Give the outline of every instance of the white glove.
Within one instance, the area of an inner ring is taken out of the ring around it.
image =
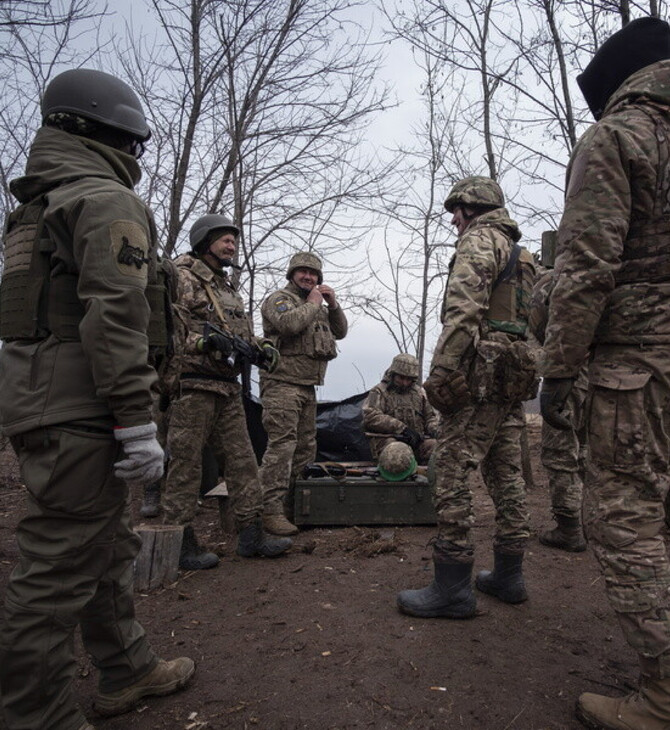
[[[115,463],[115,476],[125,481],[143,485],[154,483],[164,474],[164,452],[156,438],[157,427],[155,423],[151,422],[147,424],[125,428],[115,428],[114,433],[116,440],[121,441],[126,458]]]

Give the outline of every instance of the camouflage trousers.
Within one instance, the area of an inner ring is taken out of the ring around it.
[[[541,460],[548,476],[553,517],[581,518],[583,489],[583,478],[585,466],[586,452],[584,421],[584,407],[588,386],[586,366],[576,380],[567,403],[567,411],[575,428],[568,430],[555,429],[543,421],[541,432]]]
[[[263,406],[263,425],[269,438],[260,469],[260,479],[263,491],[264,513],[269,514],[279,514],[285,511],[290,486],[302,472],[307,464],[314,460],[316,453],[316,400],[314,387],[292,384],[279,381],[266,380],[262,385],[261,398]]]
[[[75,629],[80,626],[84,647],[100,672],[99,685],[104,692],[117,691],[152,669],[157,660],[134,613],[133,562],[139,550],[140,540],[130,527],[128,487],[113,475],[113,465],[121,456],[121,447],[112,436],[112,424],[72,424],[39,429],[11,438],[20,461],[22,479],[27,489],[27,511],[15,531],[21,559],[9,578],[0,633],[0,685],[5,725],[10,730],[79,730],[86,720],[71,694],[71,684],[77,668],[74,646]]]
[[[670,678],[670,568],[665,541],[661,531],[664,521],[664,497],[667,490],[668,456],[670,448],[670,372],[665,361],[666,378],[659,378],[635,366],[626,366],[619,353],[612,352],[609,361],[595,360],[589,373],[590,387],[586,412],[589,449],[584,497],[584,520],[585,530],[605,578],[606,592],[628,642],[638,654],[642,673],[655,678]]]
[[[438,519],[438,540],[452,559],[470,561],[474,548],[471,532],[475,519],[471,481],[476,469],[480,467],[485,484],[495,506],[496,533],[494,539],[494,549],[512,554],[523,553],[529,534],[529,515],[526,504],[525,484],[522,476],[520,439],[524,421],[523,407],[520,403],[505,405],[486,401],[471,404],[455,414],[443,419],[440,434],[431,461],[430,470],[434,474],[435,486],[434,500]]]
[[[202,452],[205,445],[209,446],[215,457],[228,489],[237,530],[256,520],[263,510],[257,463],[248,432],[243,404],[239,391],[226,395],[206,391],[183,389],[180,397],[173,401],[170,408],[168,436],[169,465],[161,500],[164,523],[189,525],[195,516],[202,477]]]

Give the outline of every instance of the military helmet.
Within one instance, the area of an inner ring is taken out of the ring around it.
[[[318,284],[323,283],[322,266],[321,259],[316,255],[310,252],[298,252],[291,257],[287,271],[286,278],[290,281],[295,270],[299,268],[308,268],[317,272],[318,276]]]
[[[215,214],[207,214],[196,220],[190,230],[189,237],[192,250],[198,254],[202,253],[202,248],[209,240],[209,234],[213,231],[217,230],[224,231],[231,231],[237,239],[239,235],[239,228],[229,219],[223,215]]]
[[[490,178],[479,176],[474,176],[465,178],[454,184],[444,204],[445,209],[452,214],[457,205],[486,208],[490,209],[504,207],[505,201],[503,193],[497,182]]]
[[[104,124],[109,127],[126,132],[140,141],[149,140],[151,133],[139,97],[125,82],[109,74],[96,70],[79,68],[63,72],[50,81],[45,90],[41,102],[41,111],[43,121],[52,114],[59,112],[69,113]]]
[[[390,481],[400,481],[407,478],[416,472],[417,464],[412,448],[408,444],[401,442],[392,442],[385,446],[378,459],[378,470],[383,479]]]
[[[415,379],[418,379],[419,375],[419,363],[416,357],[407,353],[400,353],[393,358],[390,368],[389,367],[390,372],[403,376]]]

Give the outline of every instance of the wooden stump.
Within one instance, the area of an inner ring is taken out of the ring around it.
[[[224,534],[232,535],[236,532],[235,528],[234,517],[230,508],[230,500],[228,490],[225,481],[221,481],[212,489],[202,496],[206,498],[216,498],[218,503],[220,524],[221,529]]]
[[[135,589],[139,591],[147,591],[173,583],[177,578],[183,531],[183,526],[163,525],[139,525],[135,531],[142,540],[142,545],[135,561]]]

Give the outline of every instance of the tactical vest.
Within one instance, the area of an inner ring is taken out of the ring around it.
[[[514,244],[507,264],[494,283],[487,311],[484,316],[485,328],[489,331],[497,331],[515,335],[525,337],[528,325],[531,298],[535,277],[535,265],[532,255],[524,248],[517,244]]]
[[[290,356],[303,355],[318,360],[328,361],[334,359],[337,355],[336,343],[331,331],[328,315],[324,307],[320,307],[317,315],[311,324],[295,336],[281,337],[270,335],[280,352],[282,356]],[[303,305],[304,301],[299,295],[287,289],[282,289],[281,294],[292,301],[296,307]]]
[[[10,342],[18,340],[40,341],[53,334],[59,341],[80,341],[79,325],[85,313],[84,307],[77,294],[78,275],[58,270],[51,258],[57,248],[43,220],[48,197],[44,194],[19,207],[8,216],[4,239],[5,263],[0,289],[0,339]],[[151,312],[147,333],[152,361],[158,361],[168,352],[171,339],[171,309],[167,282],[168,270],[158,264],[156,256],[150,258],[148,268],[148,282],[145,293]]]

